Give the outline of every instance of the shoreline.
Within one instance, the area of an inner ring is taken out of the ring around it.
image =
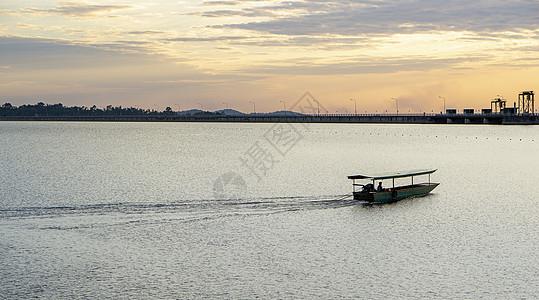
[[[104,116],[0,116],[0,121],[57,121],[61,122],[65,121],[84,122],[204,122],[227,123],[360,123],[403,124],[464,124],[507,125],[539,125],[539,115],[520,115],[466,114],[436,114],[406,115],[316,115],[294,116],[226,116],[210,115],[193,116],[171,115],[118,115],[112,116],[108,115]]]

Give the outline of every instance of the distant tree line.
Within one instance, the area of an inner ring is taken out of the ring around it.
[[[4,103],[0,108],[0,116],[95,116],[118,115],[171,115],[176,113],[168,106],[164,111],[160,111],[130,107],[126,108],[119,106],[108,105],[106,108],[102,109],[95,106],[90,107],[80,106],[75,106],[71,107],[65,106],[60,103],[56,104],[47,104],[40,102],[34,105],[28,105],[14,106],[10,103]]]

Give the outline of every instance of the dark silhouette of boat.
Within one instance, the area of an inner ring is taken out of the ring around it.
[[[348,176],[349,179],[353,180],[353,196],[354,200],[358,200],[367,201],[373,203],[386,203],[398,201],[409,197],[426,195],[439,185],[439,183],[432,183],[430,180],[430,175],[438,169],[433,169],[431,170],[418,170],[403,172],[399,172],[387,174],[367,175],[358,175]],[[395,178],[404,178],[407,177],[411,177],[411,184],[398,186],[395,186]],[[428,174],[428,182],[414,183],[414,177]],[[392,186],[389,188],[384,188],[382,185],[383,180],[392,180]],[[364,181],[362,183],[356,183],[356,180]],[[362,188],[360,190],[356,190],[358,186]],[[378,182],[379,186],[376,186],[376,182]]]

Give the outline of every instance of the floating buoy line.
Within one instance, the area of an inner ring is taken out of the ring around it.
[[[450,138],[469,140],[486,140],[493,139],[493,137],[466,136],[460,137],[458,136],[446,135],[445,136],[446,139],[452,139]],[[398,134],[394,133],[394,134],[387,133],[381,135],[400,137],[416,137],[437,138],[440,136],[436,135],[432,136],[430,135],[423,135],[417,134],[419,135],[409,134]],[[333,134],[337,134],[341,132],[325,131],[319,131],[299,130],[296,132],[303,133],[313,133],[326,134],[326,133]],[[376,133],[368,132],[370,133],[362,132],[358,132],[354,133],[341,133],[344,134],[349,135],[380,136],[380,133]],[[510,141],[517,140],[523,142],[535,142],[535,139],[511,138],[506,139]],[[496,141],[505,140],[504,138],[500,139],[500,137],[496,137]],[[273,130],[273,132],[279,132],[283,130]],[[443,136],[439,137],[443,139]]]
[[[469,136],[438,135],[430,135],[395,133],[387,133],[359,132],[346,132],[318,130],[294,130],[295,132],[303,134],[305,133],[328,134],[358,135],[367,136],[383,136],[406,137],[410,137],[439,138],[452,139],[475,140],[485,140],[508,141],[531,142],[536,142],[535,138],[532,139],[518,138],[513,137],[509,138],[504,138],[489,136],[491,137]],[[230,128],[230,130],[237,131],[252,131],[253,128]],[[198,129],[201,127],[192,126],[182,128],[186,129]],[[273,132],[280,132],[284,130],[278,129],[276,130],[270,130]],[[228,128],[219,128],[225,130]]]

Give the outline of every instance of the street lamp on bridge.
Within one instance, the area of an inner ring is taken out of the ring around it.
[[[439,96],[440,99],[443,99],[444,104],[443,109],[443,114],[446,110],[446,98],[442,96]]]
[[[350,101],[354,101],[354,105],[355,111],[354,109],[356,116],[357,114],[357,101],[354,99],[350,99]]]
[[[390,99],[395,100],[396,104],[396,113],[398,116],[399,111],[398,106],[398,99],[396,98],[392,98]]]

